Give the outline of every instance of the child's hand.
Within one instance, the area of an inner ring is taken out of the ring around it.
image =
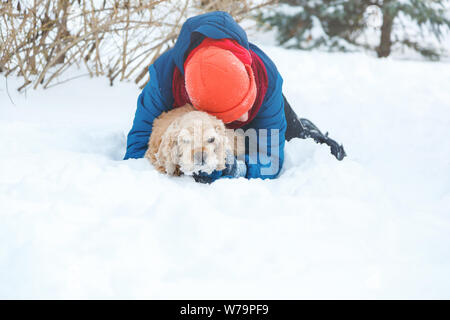
[[[222,171],[214,171],[210,174],[203,172],[194,173],[193,176],[195,181],[199,183],[209,184],[221,177],[222,173]]]
[[[196,182],[203,183],[207,183],[209,184],[220,178],[234,178],[245,177],[247,170],[246,165],[244,161],[238,160],[231,154],[227,155],[226,167],[223,171],[213,171],[210,175],[204,172],[194,173],[193,176]]]
[[[222,177],[234,178],[245,177],[247,170],[247,169],[246,165],[244,161],[238,160],[232,155],[228,154],[230,155],[227,156],[226,167],[222,172]]]

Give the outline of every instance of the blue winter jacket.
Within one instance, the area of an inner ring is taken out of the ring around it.
[[[258,113],[254,119],[243,127],[244,130],[251,128],[256,129],[259,138],[264,137],[258,129],[267,129],[267,150],[260,150],[256,153],[244,155],[247,168],[246,178],[275,178],[279,173],[283,164],[286,123],[282,93],[282,79],[273,62],[268,58],[264,52],[255,45],[248,42],[245,32],[227,12],[216,11],[189,18],[183,25],[174,47],[162,54],[149,68],[150,80],[139,96],[133,125],[128,135],[125,159],[143,157],[148,147],[148,142],[152,129],[153,120],[162,113],[173,108],[172,79],[176,65],[184,76],[184,62],[186,53],[196,33],[214,39],[230,38],[235,40],[242,46],[253,51],[260,57],[266,68],[268,80],[268,88]],[[273,139],[271,129],[278,129],[278,139]],[[220,178],[221,172],[213,172],[214,178]],[[279,151],[272,154],[273,149]]]

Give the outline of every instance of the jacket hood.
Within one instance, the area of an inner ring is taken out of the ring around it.
[[[184,76],[184,61],[186,52],[189,48],[193,34],[199,33],[209,38],[218,39],[222,39],[227,38],[235,40],[243,47],[249,51],[249,46],[247,36],[245,32],[227,12],[220,11],[216,11],[188,18],[182,27],[178,38],[173,49],[174,55],[174,63]]]

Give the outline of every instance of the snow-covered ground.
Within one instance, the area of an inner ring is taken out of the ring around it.
[[[16,80],[8,79],[8,85],[13,104],[7,94],[5,78],[0,77],[0,298],[373,298],[450,298],[450,64],[375,59],[362,54],[334,54],[292,51],[266,46],[264,50],[273,58],[283,76],[285,94],[298,114],[311,120],[345,146],[348,157],[340,163],[330,155],[328,147],[305,140],[292,141],[286,145],[287,161],[278,180],[220,180],[210,185],[196,184],[190,177],[172,178],[158,174],[145,159],[122,161],[139,91],[130,83],[109,87],[105,79],[81,79],[44,91],[29,91],[23,96],[16,94]]]

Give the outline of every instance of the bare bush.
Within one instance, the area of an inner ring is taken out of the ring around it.
[[[198,9],[200,12],[223,11],[229,12],[234,18],[238,22],[249,15],[253,11],[260,8],[277,2],[277,0],[262,0],[256,1],[246,0],[242,1],[236,0],[195,0],[194,3],[194,8]]]
[[[0,71],[6,76],[16,74],[25,80],[18,90],[30,87],[37,88],[40,84],[45,88],[85,75],[94,76],[107,76],[111,85],[117,80],[131,79],[142,87],[148,81],[147,68],[157,57],[174,44],[181,26],[187,17],[207,11],[218,10],[228,11],[239,21],[254,8],[261,6],[263,2],[230,0],[195,0],[189,1],[159,0],[52,0],[1,0],[0,5]],[[74,65],[80,67],[76,70],[86,70],[84,74],[73,75]]]

